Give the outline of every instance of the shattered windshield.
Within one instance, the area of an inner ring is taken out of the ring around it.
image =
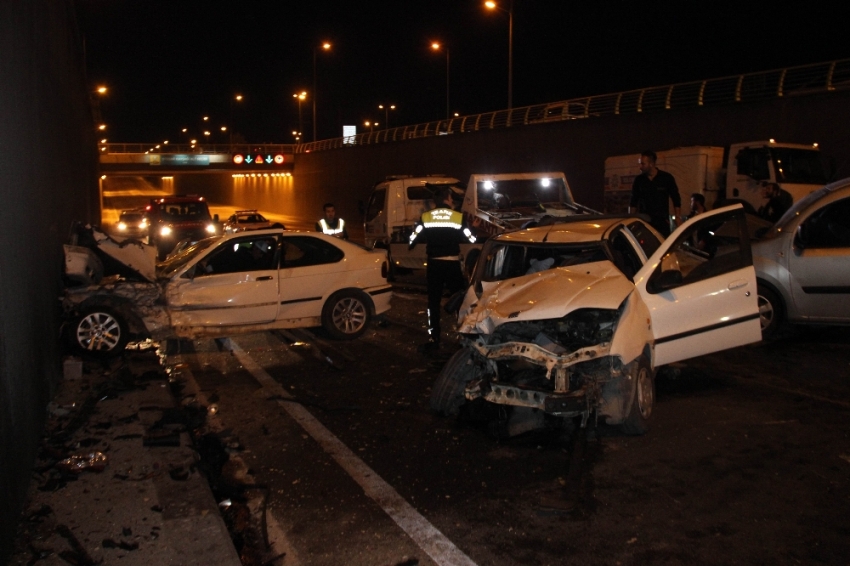
[[[220,240],[222,237],[213,237],[201,240],[183,250],[179,253],[165,260],[157,265],[158,274],[160,278],[170,278],[201,253]]]
[[[559,178],[536,178],[534,179],[514,179],[477,181],[477,188],[478,207],[483,210],[508,210],[515,207],[532,207],[550,203],[572,202],[567,196],[567,191],[563,179]]]
[[[826,184],[827,180],[822,165],[820,152],[815,150],[777,147],[772,147],[770,151],[776,170],[777,181],[788,183],[816,184],[820,185]]]
[[[477,280],[491,282],[504,280],[543,271],[548,269],[602,261],[610,259],[602,242],[554,245],[550,244],[525,244],[489,242],[484,251],[484,259],[479,264]]]

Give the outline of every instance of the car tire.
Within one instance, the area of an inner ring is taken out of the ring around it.
[[[778,295],[769,288],[763,285],[757,285],[757,292],[759,316],[763,340],[767,340],[773,337],[776,333],[782,321],[784,314],[783,305]]]
[[[631,376],[634,382],[634,392],[628,415],[622,424],[622,428],[625,433],[631,435],[642,435],[649,431],[649,423],[655,402],[655,386],[654,373],[646,356],[642,355],[634,362]]]
[[[323,327],[331,337],[341,340],[351,340],[359,337],[365,332],[371,319],[372,306],[371,299],[361,291],[353,289],[346,289],[333,294],[324,305],[321,318]]]
[[[121,354],[129,341],[129,334],[128,327],[122,315],[110,307],[95,306],[83,310],[78,317],[74,319],[70,329],[69,336],[72,346],[77,350],[83,353],[104,357],[116,356]]]
[[[474,377],[474,368],[471,350],[464,348],[455,353],[442,369],[432,388],[430,406],[433,411],[444,416],[456,416],[460,414],[461,409],[467,402],[464,393],[467,385]]]

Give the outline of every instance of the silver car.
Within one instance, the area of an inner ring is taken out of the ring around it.
[[[762,240],[752,245],[754,264],[757,276],[760,317],[763,335],[766,339],[773,335],[783,321],[802,323],[837,324],[850,324],[850,177],[828,185],[810,194],[793,205]]]

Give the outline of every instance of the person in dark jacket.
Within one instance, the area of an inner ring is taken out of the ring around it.
[[[465,282],[461,269],[459,243],[474,243],[475,239],[468,227],[464,225],[462,214],[451,208],[450,189],[446,186],[440,186],[434,194],[435,208],[422,214],[410,238],[409,249],[413,249],[419,243],[426,243],[427,266],[426,270],[428,301],[428,323],[429,341],[420,347],[420,351],[427,353],[439,350],[441,333],[440,320],[440,308],[443,291],[446,287],[451,294],[463,289]]]
[[[672,201],[676,226],[681,225],[681,199],[675,179],[670,173],[660,170],[656,166],[657,155],[649,150],[642,152],[639,162],[641,174],[634,178],[629,213],[636,212],[647,214],[653,227],[666,237],[671,233],[669,215],[669,206],[668,201]]]
[[[784,190],[776,183],[770,183],[762,184],[762,195],[767,201],[758,211],[758,215],[768,221],[775,224],[793,204],[793,198],[790,193]]]

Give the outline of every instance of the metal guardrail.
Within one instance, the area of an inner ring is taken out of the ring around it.
[[[236,153],[249,154],[253,153],[270,154],[293,154],[296,149],[296,144],[198,144],[194,145],[186,144],[159,144],[159,148],[154,144],[128,143],[105,143],[98,146],[101,154],[114,153],[128,153],[143,154],[147,153],[158,154],[232,154]]]
[[[739,103],[773,98],[815,94],[850,88],[850,58],[829,62],[641,89],[554,102],[460,117],[358,134],[354,136],[328,139],[294,146],[296,154],[341,148],[356,145],[365,145],[452,134],[613,115],[656,112],[673,109]]]

